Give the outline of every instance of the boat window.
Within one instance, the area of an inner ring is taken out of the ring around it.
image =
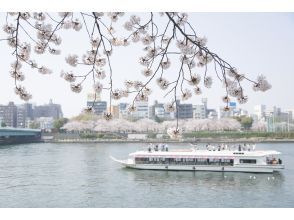
[[[240,159],[240,163],[252,164],[256,164],[256,159]]]

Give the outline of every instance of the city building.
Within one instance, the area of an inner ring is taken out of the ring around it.
[[[208,111],[207,102],[208,102],[207,98],[202,98],[201,101],[204,106],[205,112],[205,117],[206,119],[208,115]]]
[[[25,128],[26,126],[26,113],[25,109],[21,106],[17,106],[16,122],[17,123],[16,127],[21,128]]]
[[[53,129],[54,121],[55,119],[52,117],[40,117],[36,119],[35,122],[37,122],[39,124],[39,128],[45,131],[51,131],[52,127]]]
[[[34,106],[30,103],[27,103],[19,105],[15,105],[13,102],[9,102],[9,104],[7,105],[0,105],[0,124],[5,125],[8,127],[27,128],[29,128],[32,123],[39,118],[50,118],[57,119],[62,117],[63,116],[61,108],[61,106],[57,104],[53,104],[51,99],[49,103],[50,104],[32,107]]]
[[[87,105],[88,106],[92,106],[95,114],[98,115],[103,115],[106,111],[107,113],[107,103],[106,101],[102,101],[90,102],[88,100]]]
[[[24,103],[26,104],[18,105],[17,108],[17,127],[20,128],[29,128],[29,121],[33,121],[34,119],[34,112],[33,105],[30,103]]]
[[[229,109],[228,111],[224,111],[224,108],[222,107],[219,108],[219,118],[229,118],[233,117],[248,116],[248,111],[245,110],[240,108],[237,108],[237,106],[236,102],[229,102]]]
[[[174,113],[166,112],[164,106],[164,104],[162,103],[158,103],[158,101],[155,101],[154,104],[149,107],[149,118],[151,119],[155,119],[157,117],[163,120],[170,120],[170,119],[174,118]]]
[[[58,119],[63,117],[62,108],[61,110],[61,105],[57,104],[53,104],[52,99],[51,101],[50,99],[49,104],[37,106],[35,106],[33,110],[33,114],[34,118],[47,117],[51,117],[55,119]]]
[[[128,108],[129,104],[127,103],[119,103],[118,107],[119,109],[119,118],[128,118],[129,116]]]
[[[193,118],[193,105],[191,104],[180,104],[180,102],[178,99],[177,104],[177,110],[175,114],[178,115],[179,120],[180,119],[184,119]]]
[[[119,106],[117,105],[112,105],[110,109],[110,113],[111,112],[114,119],[120,118],[119,117]]]
[[[7,126],[8,127],[17,127],[17,107],[13,102],[9,102],[8,105],[0,105],[0,126],[3,125]]]
[[[255,106],[254,107],[254,115],[256,120],[259,121],[263,119],[265,119],[266,106],[264,105],[257,105]]]
[[[131,113],[131,117],[134,119],[140,119],[147,118],[149,117],[149,113],[148,98],[145,102],[145,100],[139,100],[138,97],[135,101],[134,105],[136,106],[136,111],[132,112]]]
[[[103,115],[106,111],[107,113],[107,102],[105,101],[101,101],[101,99],[100,94],[96,93],[89,93],[87,96],[87,106],[89,107],[93,107],[94,113],[97,115]]]
[[[214,109],[208,109],[207,112],[207,118],[210,119],[217,119],[218,118],[218,114],[216,110]]]
[[[204,119],[208,116],[206,115],[207,113],[206,108],[204,104],[195,104],[197,105],[193,105],[193,118],[196,119]]]

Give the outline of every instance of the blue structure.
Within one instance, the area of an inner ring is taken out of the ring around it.
[[[25,129],[19,128],[3,127],[5,128],[0,128],[0,145],[9,144],[32,143],[35,142],[41,142],[41,130],[37,129]]]

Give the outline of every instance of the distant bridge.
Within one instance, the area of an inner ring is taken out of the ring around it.
[[[17,128],[3,127],[1,128],[0,129],[0,145],[9,144],[29,143],[36,142],[41,142],[41,130],[39,129],[29,129]]]

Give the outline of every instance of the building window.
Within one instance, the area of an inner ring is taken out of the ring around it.
[[[240,159],[240,163],[245,164],[243,163],[248,164],[256,164],[256,159]]]

